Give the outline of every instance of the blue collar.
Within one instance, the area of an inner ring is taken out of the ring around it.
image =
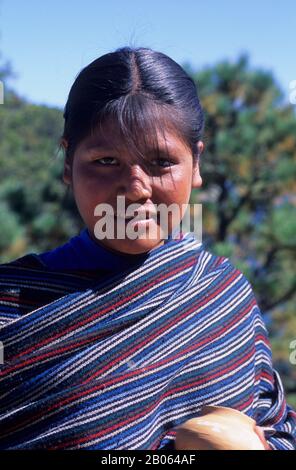
[[[149,256],[149,252],[141,254],[135,255],[126,254],[114,251],[107,248],[98,241],[93,240],[89,234],[88,229],[86,228],[81,231],[79,235],[73,237],[66,243],[50,251],[42,253],[38,255],[41,262],[51,269],[64,270],[95,270],[118,271],[127,268],[144,260]],[[163,242],[166,244],[172,241],[172,234]]]

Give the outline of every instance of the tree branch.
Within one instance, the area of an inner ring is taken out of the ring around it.
[[[266,303],[263,301],[261,302],[262,306],[262,310],[266,311],[271,310],[277,306],[278,305],[289,300],[295,293],[296,295],[296,281],[284,294],[277,299],[269,303],[267,301]]]

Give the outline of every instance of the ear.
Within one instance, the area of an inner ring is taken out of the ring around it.
[[[67,154],[66,150],[68,146],[68,142],[63,138],[60,142],[65,151],[64,167],[63,174],[63,180],[65,184],[70,185],[71,185],[72,181],[72,166],[69,158],[67,155]]]
[[[197,145],[198,153],[198,158],[195,160],[194,161],[192,177],[192,188],[198,188],[202,186],[202,179],[200,173],[199,166],[199,162],[200,156],[204,149],[204,145],[202,141],[198,141],[196,145]]]

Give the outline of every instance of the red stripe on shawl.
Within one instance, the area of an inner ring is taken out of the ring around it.
[[[184,312],[178,317],[178,322],[200,307],[207,303],[218,294],[228,286],[237,275],[236,272],[219,288],[214,291],[212,295],[208,297]],[[161,329],[157,330],[154,334],[144,339],[141,343],[137,343],[132,349],[126,350],[124,354],[120,357],[123,359],[135,351],[140,347],[140,348],[144,346],[149,342],[175,324],[176,324],[176,319],[173,319],[172,321],[164,325]],[[82,383],[87,383],[97,376],[101,374],[112,367],[116,362],[116,358],[113,362],[109,363],[104,367],[100,369]],[[221,331],[223,332],[228,328],[226,327]],[[212,339],[214,335],[211,334]],[[204,341],[207,342],[207,339]]]
[[[181,271],[185,268],[189,267],[196,263],[196,259],[194,259],[190,262],[180,266],[176,269],[172,271],[168,274],[161,276],[149,284],[135,292],[135,293],[126,298],[119,301],[102,310],[98,313],[91,316],[91,317],[73,325],[69,328],[58,334],[50,337],[36,344],[30,348],[22,352],[11,359],[14,360],[25,355],[50,342],[77,328],[86,324],[92,320],[98,318],[112,309],[119,306],[124,303],[133,298],[143,291],[147,290],[151,286],[161,281],[166,279],[172,275]],[[21,363],[26,365],[26,362]]]
[[[138,374],[139,370],[130,371],[125,374],[106,381],[104,384],[100,384],[96,386],[79,393],[71,396],[66,399],[54,404],[46,409],[47,413],[57,408],[60,408],[65,405],[77,399],[90,394],[101,389],[107,388],[109,385],[113,385],[131,377]],[[146,370],[153,369],[157,364],[157,367],[173,360],[181,355],[183,355],[192,350],[197,349],[200,345],[204,345],[207,341],[201,341],[201,342],[187,348],[188,349],[183,350],[176,355],[158,362],[142,369]],[[22,422],[19,422],[17,426],[16,426],[8,431],[10,432],[14,431],[32,421],[32,417]],[[252,303],[254,299],[247,305],[245,310],[242,313],[239,318],[243,317],[246,314],[244,313],[249,311],[249,307]],[[35,420],[44,415],[44,410],[40,413],[34,416]],[[211,340],[216,338],[220,336],[221,330],[219,330],[215,336],[211,336]],[[237,317],[227,326],[231,326],[237,322],[238,318]],[[194,385],[203,383],[204,379],[194,382]],[[254,353],[253,349],[248,356],[244,356],[243,360],[244,360]],[[209,377],[214,378],[220,374],[221,374],[221,369],[218,374],[214,374]],[[239,365],[241,361],[233,365]],[[222,331],[226,331],[224,330],[228,328],[223,328]],[[226,372],[226,369],[222,370]],[[210,379],[207,377],[207,381]],[[229,369],[230,371],[233,367]]]
[[[71,396],[64,400],[60,401],[47,409],[47,411],[50,411],[61,406],[63,406],[77,399],[101,389],[102,387],[105,388],[109,386],[125,380],[139,373],[139,368],[138,370],[132,371],[127,372],[126,374],[116,378],[107,380],[104,384],[100,384],[85,391]],[[141,369],[148,371],[156,367],[158,367],[174,360],[187,353],[192,351],[205,344],[206,344],[220,336],[223,331],[227,330],[227,327],[217,331],[216,335],[213,335],[209,340],[208,338],[200,342],[190,346],[189,347],[174,355],[150,365]],[[249,309],[249,304],[241,314],[239,318],[242,318]],[[227,325],[231,326],[237,322],[238,318],[237,316],[233,321]]]
[[[173,388],[161,395],[161,397],[149,407],[140,413],[129,418],[124,421],[121,421],[97,433],[86,436],[82,438],[71,440],[73,441],[65,441],[53,447],[50,447],[49,450],[56,450],[60,448],[64,448],[68,445],[72,446],[86,442],[101,436],[105,434],[109,434],[120,426],[121,427],[146,415],[162,401],[167,397],[172,395],[174,393],[180,392],[185,390],[200,385],[203,381],[200,380],[187,384],[185,386]],[[238,366],[243,363],[247,359],[253,355],[253,352],[251,352],[246,356],[232,366],[225,369],[219,371],[219,373],[214,374],[207,378],[208,381],[234,369],[237,365]]]

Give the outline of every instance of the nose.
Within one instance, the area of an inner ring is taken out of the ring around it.
[[[118,195],[125,195],[126,199],[132,202],[136,202],[140,200],[144,200],[150,198],[152,194],[152,189],[151,184],[150,177],[140,165],[136,164],[128,167],[122,174],[122,176],[118,190]]]

